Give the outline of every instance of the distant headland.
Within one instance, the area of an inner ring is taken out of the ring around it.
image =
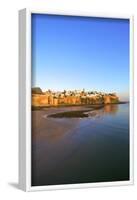
[[[45,91],[42,91],[41,88],[37,87],[33,88],[32,89],[32,106],[36,107],[37,105],[38,107],[45,106],[61,106],[61,105],[65,106],[74,105],[97,105],[110,104],[114,104],[121,103],[116,93],[108,93],[93,91],[85,91],[85,89],[81,90],[73,90],[55,91],[57,92],[49,90]]]

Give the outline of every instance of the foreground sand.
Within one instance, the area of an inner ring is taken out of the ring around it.
[[[48,115],[60,112],[85,109],[83,106],[77,107],[48,108],[42,110],[32,111],[32,185],[43,185],[58,184],[103,181],[124,180],[128,179],[128,129],[126,126],[119,128],[121,124],[117,124],[116,121],[112,121],[117,112],[117,105],[110,105],[101,110],[93,111],[96,117],[94,118],[47,118]],[[100,116],[104,116],[104,112],[108,115],[113,116],[109,118],[107,116],[103,122]],[[124,140],[120,137],[124,137]],[[111,127],[111,122],[113,126]]]
[[[89,108],[87,108],[80,106],[76,106],[78,107],[73,106],[73,107],[51,108],[46,108],[43,110],[32,111],[32,128],[33,138],[38,137],[38,139],[41,139],[42,136],[46,137],[49,139],[56,139],[56,136],[59,137],[61,136],[69,130],[74,128],[77,124],[79,122],[80,118],[73,118],[68,120],[64,119],[59,119],[47,118],[48,115],[62,112],[82,110],[89,110]]]

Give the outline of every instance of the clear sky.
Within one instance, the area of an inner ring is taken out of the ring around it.
[[[44,90],[50,89],[59,91],[62,90],[72,90],[77,89],[94,90],[108,92],[116,92],[124,98],[128,98],[129,82],[129,19],[112,19],[106,18],[84,17],[61,16],[42,14],[33,14],[32,17],[32,87],[40,87]]]

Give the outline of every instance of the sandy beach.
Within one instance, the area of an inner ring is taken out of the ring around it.
[[[37,137],[37,135],[39,139],[43,136],[47,136],[48,139],[52,139],[52,135],[55,140],[56,136],[59,137],[61,136],[69,130],[74,129],[78,122],[79,122],[80,118],[71,119],[67,120],[63,119],[59,119],[47,118],[47,116],[52,114],[64,112],[70,111],[85,110],[89,110],[89,108],[80,106],[71,106],[73,107],[69,107],[53,108],[45,108],[42,110],[32,111],[32,118],[33,124],[32,129],[33,137]]]
[[[47,118],[48,115],[62,112],[90,109],[83,107],[73,107],[51,108],[46,108],[43,110],[32,111],[32,185],[43,185],[88,182],[108,181],[123,180],[128,179],[128,126],[126,130],[126,125],[120,124],[115,119],[120,116],[118,114],[118,105],[113,105],[99,110],[95,110],[90,113],[94,113],[94,117],[86,118]],[[120,138],[124,136],[124,140]]]

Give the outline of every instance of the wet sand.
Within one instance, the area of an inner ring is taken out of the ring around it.
[[[53,136],[53,138],[58,137],[63,134],[72,129],[75,128],[76,124],[79,122],[80,118],[73,118],[68,120],[62,119],[47,118],[48,115],[64,112],[71,111],[84,110],[88,110],[90,109],[84,106],[76,106],[78,107],[73,106],[73,107],[51,108],[46,108],[42,110],[32,111],[32,118],[33,124],[32,129],[33,137],[38,137],[38,139],[41,139],[42,136],[50,138]]]
[[[47,115],[67,111],[78,110],[85,109],[85,107],[81,106],[79,107],[46,108],[43,110],[32,111],[32,185],[42,185],[75,183],[92,182],[105,181],[128,180],[129,174],[128,167],[128,129],[116,129],[121,126],[114,121],[114,131],[116,127],[115,133],[110,135],[107,133],[108,131],[112,132],[112,128],[102,121],[102,116],[109,116],[111,120],[114,119],[117,114],[117,106],[106,107],[97,111],[90,112],[92,117],[88,119],[80,118],[47,118]],[[124,138],[121,144],[121,133],[123,134],[125,131]],[[86,108],[88,110],[90,108]]]

